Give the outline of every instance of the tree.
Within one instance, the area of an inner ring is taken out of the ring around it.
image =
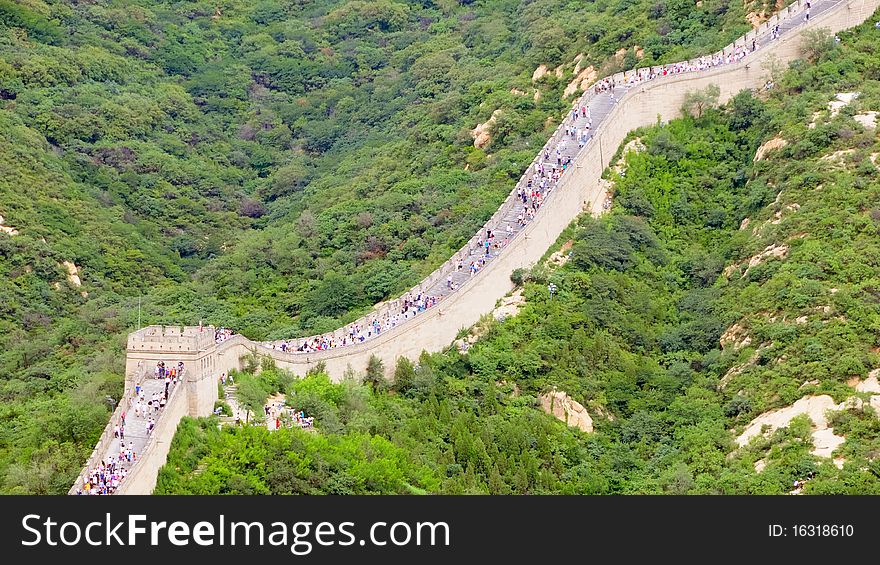
[[[370,385],[373,389],[375,391],[385,388],[387,382],[385,378],[385,371],[384,364],[380,358],[373,354],[369,359],[364,379],[364,383]]]
[[[827,28],[805,30],[801,35],[800,51],[803,56],[809,63],[814,64],[830,57],[833,52],[837,49],[837,44],[833,36]]]
[[[748,129],[754,124],[759,123],[764,119],[765,111],[763,103],[752,95],[751,91],[746,89],[734,96],[729,105],[730,111],[728,122],[732,130],[743,131]]]
[[[400,392],[407,392],[413,385],[416,378],[416,371],[411,361],[405,357],[400,357],[395,368],[393,390]]]
[[[720,87],[715,84],[711,84],[702,90],[688,92],[685,97],[682,107],[682,112],[693,117],[698,119],[702,117],[708,110],[717,106],[720,94]]]
[[[576,237],[577,241],[572,248],[572,261],[580,270],[588,270],[594,266],[622,271],[630,265],[632,260],[631,255],[633,249],[627,236],[620,232],[609,229],[606,223],[590,219],[584,228]]]
[[[617,203],[633,215],[648,218],[652,217],[655,212],[655,208],[645,193],[644,189],[637,187],[623,192],[617,199]]]
[[[346,311],[358,302],[358,293],[350,278],[341,275],[334,271],[328,271],[322,280],[316,284],[314,289],[306,299],[306,306],[311,314],[315,316],[336,316]]]

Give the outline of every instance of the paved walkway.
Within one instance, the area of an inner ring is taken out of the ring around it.
[[[145,399],[144,405],[147,409],[141,413],[140,418],[134,413],[134,398],[127,399],[128,405],[126,412],[124,431],[124,441],[126,445],[131,446],[138,457],[142,454],[146,446],[149,435],[146,428],[150,415],[157,422],[163,411],[157,412],[146,405],[154,393],[162,394],[164,390],[164,379],[157,379],[147,375],[142,384]],[[120,439],[113,439],[107,451],[108,457],[117,457],[120,452]],[[126,462],[122,466],[127,469],[133,465]]]
[[[249,420],[248,415],[248,410],[240,406],[237,397],[237,385],[233,384],[228,384],[224,386],[224,400],[231,409],[232,415],[221,419],[226,423],[230,423],[234,424],[237,417],[242,424],[244,424]]]
[[[124,469],[127,473],[137,463],[147,447],[151,435],[147,430],[147,424],[151,416],[156,427],[165,410],[164,408],[157,411],[146,404],[156,392],[161,396],[164,392],[164,378],[158,379],[150,375],[145,375],[141,383],[144,394],[143,410],[139,416],[135,412],[134,406],[137,399],[131,390],[132,396],[126,397],[121,400],[123,404],[125,413],[125,424],[122,429],[124,438],[112,437],[100,459],[94,462],[95,468],[102,463],[117,462],[117,470]],[[134,456],[131,462],[119,459],[123,444],[133,450]],[[179,376],[178,384],[171,384],[169,390],[169,398],[180,385],[181,381]],[[88,467],[82,471],[88,475],[95,469]]]

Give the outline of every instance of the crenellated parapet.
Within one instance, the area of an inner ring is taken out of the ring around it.
[[[205,350],[214,345],[214,326],[192,326],[188,327],[152,325],[148,326],[130,334],[128,338],[127,349],[129,351],[167,353],[190,353]]]

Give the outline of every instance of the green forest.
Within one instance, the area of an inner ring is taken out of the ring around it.
[[[482,337],[463,354],[457,348],[398,364],[389,383],[374,362],[366,372],[334,385],[319,368],[300,380],[275,368],[270,360],[238,376],[242,401],[257,412],[268,394],[285,391],[289,405],[315,416],[318,434],[293,428],[270,432],[259,426],[218,428],[216,419],[183,420],[155,492],[164,494],[347,493],[786,494],[799,479],[806,494],[880,494],[880,415],[852,385],[880,365],[880,147],[876,127],[866,127],[854,118],[880,107],[880,32],[871,21],[838,39],[816,32],[804,43],[804,58],[777,72],[773,89],[741,93],[724,106],[697,112],[686,104],[684,118],[632,133],[645,150],[624,154],[625,168],[606,173],[616,188],[614,209],[599,219],[584,215],[556,243],[572,245],[563,267],[542,264],[516,276],[528,301],[516,317],[484,321]],[[734,440],[754,417],[812,395],[828,395],[846,407],[830,415],[828,427],[846,440],[829,459],[813,456],[812,420],[804,414],[740,447]],[[594,433],[581,433],[537,409],[538,397],[553,387],[564,390],[593,414]],[[860,95],[834,114],[827,103],[844,91]],[[758,146],[777,137],[786,141],[756,160]],[[749,260],[783,245],[786,252]],[[559,289],[552,301],[546,289],[551,281]]]
[[[572,78],[578,54],[601,75],[642,63],[669,61],[720,48],[748,28],[743,4],[726,0],[705,0],[699,9],[684,0],[574,3],[551,0],[340,1],[0,0],[0,217],[16,235],[0,234],[0,493],[63,493],[71,484],[107,420],[111,407],[101,399],[121,395],[125,336],[140,323],[226,325],[253,339],[292,337],[328,330],[358,317],[376,303],[410,287],[454,252],[493,212],[566,111],[563,91]],[[503,111],[485,148],[475,148],[471,130],[498,109]],[[535,82],[531,75],[540,64],[552,70]]]

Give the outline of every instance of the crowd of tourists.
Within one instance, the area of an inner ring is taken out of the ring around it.
[[[720,66],[739,62],[749,54],[755,51],[760,47],[756,37],[741,45],[736,45],[731,53],[719,53],[711,55],[706,55],[690,61],[684,61],[660,66],[624,72],[622,81],[616,82],[612,77],[607,77],[594,84],[592,90],[594,96],[608,92],[612,100],[616,102],[614,91],[615,87],[625,87],[632,86],[661,77],[685,73],[703,71]],[[769,41],[774,41],[780,38],[781,31],[780,27],[777,23],[769,31]],[[805,22],[809,22],[811,11],[811,1],[804,4],[802,11],[802,18]]]
[[[342,333],[330,333],[309,338],[297,346],[294,339],[267,343],[268,347],[285,352],[313,352],[322,351],[359,343],[377,336],[439,303],[440,297],[419,292],[414,294],[410,293],[401,298],[399,307],[393,311],[388,311],[366,322],[356,322],[344,328]]]
[[[155,428],[157,420],[165,406],[172,390],[180,381],[184,372],[184,363],[180,362],[175,365],[168,366],[162,361],[158,361],[153,372],[153,378],[161,383],[159,387],[151,386],[152,391],[148,396],[145,386],[141,383],[136,383],[129,398],[122,400],[127,403],[126,408],[121,410],[118,422],[112,428],[114,443],[110,445],[108,457],[99,462],[94,468],[87,470],[81,487],[76,490],[76,495],[112,495],[119,487],[131,468],[137,461],[138,455],[134,441],[130,438],[126,441],[127,427],[127,416],[130,412],[134,414],[134,419],[130,423],[135,426],[135,420],[140,421],[145,434],[139,437],[149,438]],[[119,445],[114,445],[117,440]]]
[[[306,416],[304,410],[297,410],[285,405],[283,401],[275,401],[265,405],[264,410],[267,428],[272,431],[285,427],[297,427],[303,429],[311,429],[314,424],[314,417]]]
[[[214,330],[214,339],[217,344],[221,343],[232,337],[234,333],[232,329],[224,327],[221,327]]]

